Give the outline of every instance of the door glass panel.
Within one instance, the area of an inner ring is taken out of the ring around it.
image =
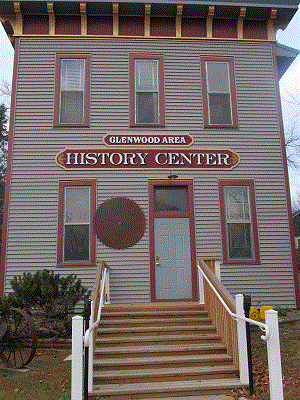
[[[186,211],[187,205],[186,196],[186,187],[157,187],[155,190],[155,211]]]

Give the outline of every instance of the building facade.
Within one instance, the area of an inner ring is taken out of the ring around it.
[[[221,1],[155,2],[151,3],[125,2],[114,3],[93,1],[80,2],[12,1],[0,0],[1,20],[14,45],[15,57],[1,263],[1,291],[10,291],[9,282],[14,276],[46,268],[64,275],[74,273],[90,288],[93,283],[97,259],[104,259],[110,267],[110,294],[112,303],[128,303],[198,299],[196,257],[220,260],[217,275],[232,294],[251,294],[254,304],[288,307],[299,306],[299,293],[278,80],[298,54],[295,50],[278,45],[275,40],[276,30],[287,26],[297,9],[298,1]]]

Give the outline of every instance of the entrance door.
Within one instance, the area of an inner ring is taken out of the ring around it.
[[[188,218],[154,218],[155,262],[155,276],[156,300],[187,299],[192,298],[191,262],[190,241],[190,230]]]
[[[195,269],[195,255],[193,227],[192,199],[191,182],[168,182],[164,181],[163,183],[150,185],[150,194],[152,198],[150,214],[150,218],[151,256],[151,281],[152,285],[151,292],[153,301],[171,300],[190,300],[196,298]]]

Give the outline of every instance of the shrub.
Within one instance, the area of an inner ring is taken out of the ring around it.
[[[283,317],[287,315],[290,310],[291,309],[280,307],[281,306],[277,307],[274,309],[278,312],[278,316],[280,317]]]
[[[51,271],[45,269],[34,274],[29,273],[25,273],[21,276],[14,277],[10,282],[13,292],[5,296],[0,302],[0,310],[2,311],[11,307],[19,307],[29,312],[33,309],[41,309],[50,317],[59,317],[63,318],[74,311],[74,307],[82,300],[89,297],[90,291],[82,285],[81,280],[74,274],[63,277]]]

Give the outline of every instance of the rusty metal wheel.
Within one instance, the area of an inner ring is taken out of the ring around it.
[[[16,308],[12,308],[3,312],[0,317],[1,334],[0,351],[0,358],[9,368],[21,368],[27,365],[34,357],[37,345],[37,332],[32,317],[22,309]]]

